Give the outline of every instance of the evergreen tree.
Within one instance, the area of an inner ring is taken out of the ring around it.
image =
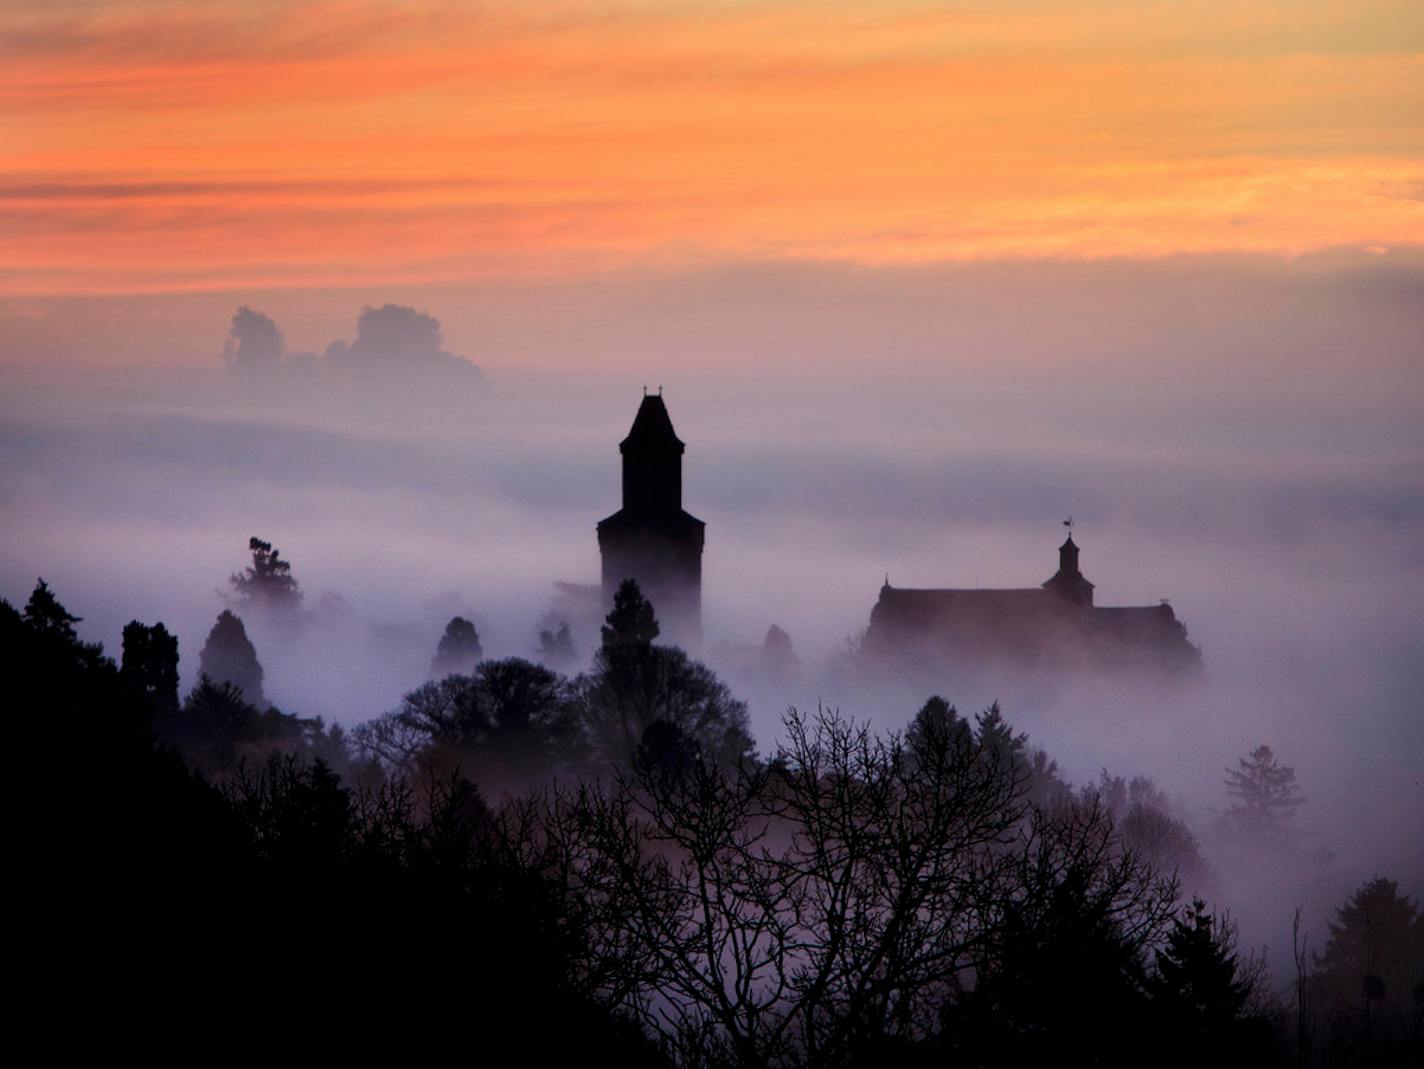
[[[51,591],[42,577],[37,583],[23,613],[23,620],[39,633],[74,641],[77,637],[73,625],[83,619],[67,612]]]
[[[974,740],[969,724],[945,698],[933,694],[917,713],[905,733],[904,748],[911,762],[917,766],[944,760],[947,754],[970,747]]]
[[[704,758],[729,767],[754,755],[747,708],[709,668],[675,647],[653,646],[652,641],[660,633],[652,605],[643,596],[635,580],[626,580],[620,585],[602,631],[603,645],[594,658],[594,670],[577,682],[577,696],[593,749],[603,760],[626,767],[635,756],[646,732],[660,721],[673,726],[697,744]]]
[[[1330,1003],[1356,1005],[1367,992],[1367,978],[1374,978],[1382,988],[1376,1001],[1408,1002],[1412,986],[1424,979],[1424,917],[1410,897],[1400,894],[1396,881],[1381,876],[1364,885],[1337,911],[1336,920],[1329,924],[1329,937],[1323,954],[1315,956],[1319,987]]]
[[[145,696],[154,712],[161,715],[178,708],[179,658],[177,637],[169,633],[161,622],[149,627],[135,620],[126,625],[122,634],[121,676]]]
[[[1155,953],[1156,971],[1149,985],[1161,1050],[1157,1052],[1156,1064],[1198,1066],[1211,1059],[1253,1062],[1268,1053],[1269,1032],[1265,1021],[1250,1014],[1247,1007],[1255,989],[1255,976],[1243,966],[1234,948],[1234,934],[1229,923],[1208,913],[1204,902],[1197,898],[1174,922],[1165,945]]]
[[[549,626],[538,631],[538,659],[546,666],[556,670],[565,670],[577,661],[577,654],[568,623],[559,619],[556,628],[551,620]]]
[[[976,717],[979,738],[984,759],[996,763],[1006,772],[1012,771],[1025,786],[1030,800],[1043,805],[1060,799],[1067,793],[1067,785],[1058,774],[1058,766],[1041,750],[1029,750],[1027,733],[1016,733],[1004,718],[998,703],[994,703]]]
[[[263,672],[254,647],[247,635],[242,620],[230,611],[224,610],[218,617],[200,653],[200,674],[218,683],[230,683],[240,691],[244,700],[259,708],[267,703],[263,691]]]
[[[273,545],[254,536],[248,541],[253,563],[242,573],[235,573],[229,578],[240,606],[291,613],[298,608],[303,596],[296,579],[292,576],[290,563],[280,558],[279,552]]]
[[[455,616],[449,622],[440,640],[431,665],[431,675],[437,679],[452,674],[467,674],[473,671],[483,658],[482,646],[477,632],[472,622],[460,616]]]
[[[1227,819],[1239,829],[1254,835],[1265,833],[1278,834],[1285,830],[1286,824],[1304,801],[1295,783],[1294,769],[1280,765],[1270,747],[1264,743],[1238,762],[1239,769],[1227,769],[1226,792],[1235,800],[1227,814]]]
[[[615,594],[613,606],[600,632],[604,649],[619,647],[648,647],[659,634],[659,627],[652,604],[645,598],[635,579],[624,579]]]
[[[764,639],[761,655],[761,672],[770,680],[776,682],[785,682],[795,677],[800,669],[800,662],[795,652],[791,638],[788,632],[776,624],[771,624]]]

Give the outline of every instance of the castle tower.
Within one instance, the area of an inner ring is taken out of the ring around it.
[[[1070,534],[1066,540],[1059,548],[1060,563],[1057,573],[1043,583],[1042,587],[1057,594],[1069,603],[1077,606],[1088,607],[1093,606],[1093,593],[1094,585],[1083,576],[1079,567],[1079,549]]]
[[[645,395],[628,435],[621,443],[623,508],[596,525],[602,561],[602,589],[605,605],[611,605],[614,592],[625,578],[634,578],[653,605],[660,624],[662,641],[693,648],[700,640],[700,583],[705,524],[682,509],[681,465],[685,444],[677,438],[661,395]]]

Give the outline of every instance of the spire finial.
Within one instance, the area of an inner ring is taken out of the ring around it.
[[[648,396],[648,388],[645,383],[643,389],[643,396],[646,397]]]

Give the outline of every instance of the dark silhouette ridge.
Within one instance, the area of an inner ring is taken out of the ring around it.
[[[159,1047],[222,1035],[226,1051],[319,1048],[327,1058],[400,1049],[406,1056],[426,1028],[404,1011],[418,982],[418,1016],[427,1021],[459,1021],[480,1048],[528,1065],[608,1064],[633,1067],[669,1065],[651,1039],[591,994],[579,968],[589,946],[583,917],[561,884],[526,858],[471,783],[453,778],[431,784],[420,796],[409,782],[393,780],[366,787],[349,786],[324,761],[281,756],[249,763],[219,785],[185,767],[176,750],[155,744],[144,698],[97,645],[80,642],[67,625],[77,620],[43,590],[24,616],[0,598],[0,646],[15,658],[7,681],[16,709],[46,714],[20,717],[21,775],[15,909],[24,923],[10,944],[10,961],[27,981],[11,1001],[28,1026],[53,1037],[82,1020],[81,1035],[61,1040],[71,1050],[128,1043]]]
[[[602,588],[605,605],[610,605],[622,581],[634,578],[659,609],[669,637],[676,643],[694,648],[701,639],[701,564],[706,524],[682,509],[682,455],[686,446],[676,435],[661,394],[644,396],[628,436],[621,443],[623,508],[596,525],[602,561]]]
[[[1132,671],[1181,678],[1201,673],[1201,651],[1188,640],[1186,631],[1167,602],[1145,607],[1095,607],[1094,586],[1079,570],[1079,548],[1070,535],[1059,549],[1059,569],[1039,587],[1011,589],[915,589],[891,587],[888,576],[872,612],[863,648],[871,658],[908,669],[927,664],[947,664],[965,668],[992,667],[1054,671],[1085,669],[1112,672]]]
[[[490,1061],[535,1065],[695,1066],[702,1069],[784,1066],[1419,1066],[1424,934],[1416,904],[1389,878],[1368,883],[1340,909],[1323,956],[1296,958],[1315,1016],[1290,1049],[1290,1022],[1264,985],[1259,956],[1239,953],[1230,924],[1197,901],[1183,909],[1176,881],[1124,832],[1136,809],[1166,804],[1149,781],[1109,777],[1075,792],[994,707],[967,721],[942,697],[928,699],[905,733],[880,734],[831,712],[783,720],[785,743],[770,761],[725,751],[736,708],[694,699],[699,668],[682,651],[653,645],[653,607],[630,584],[595,671],[617,661],[653,670],[599,711],[586,692],[595,676],[572,680],[512,658],[413,691],[383,741],[457,748],[492,765],[558,766],[585,741],[592,714],[628,713],[637,729],[624,769],[492,806],[490,788],[421,760],[417,776],[346,759],[342,737],[325,736],[325,752],[275,744],[313,722],[247,705],[231,686],[202,682],[179,711],[195,737],[169,746],[151,728],[155,708],[167,703],[175,650],[158,627],[129,626],[124,670],[74,632],[75,617],[41,583],[22,614],[0,598],[0,633],[20,760],[17,969],[22,1013],[35,1003],[46,1026],[79,1020],[105,1037],[227,1034],[238,1020],[269,1050],[276,1038],[344,1057],[346,1045],[410,1052],[429,1022],[457,1022]]]

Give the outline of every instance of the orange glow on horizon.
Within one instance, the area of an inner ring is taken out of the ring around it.
[[[505,275],[576,274],[635,264],[741,258],[849,260],[863,263],[1037,257],[1153,256],[1224,251],[1291,255],[1334,246],[1424,245],[1424,16],[1416,3],[1188,3],[1075,5],[1049,0],[993,8],[872,3],[747,5],[722,2],[659,4],[398,5],[370,2],[205,5],[197,10],[133,0],[65,13],[22,2],[0,15],[0,213],[0,294],[56,294],[455,281]]]

